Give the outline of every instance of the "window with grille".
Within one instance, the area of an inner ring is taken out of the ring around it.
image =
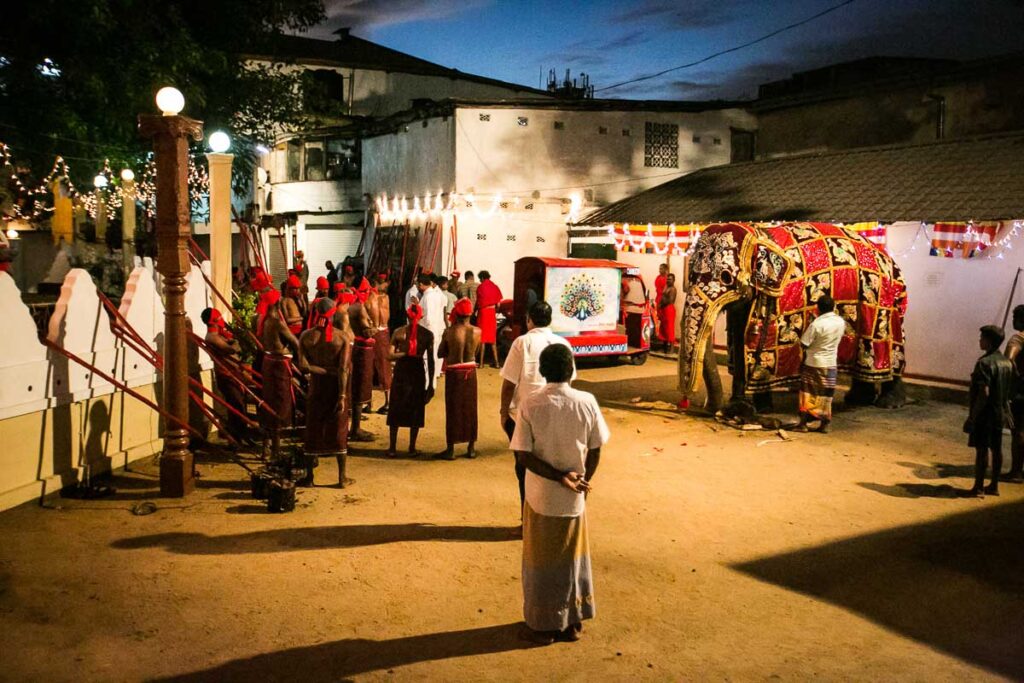
[[[644,148],[645,152],[644,163],[645,167],[677,168],[679,156],[678,151],[678,125],[665,123],[645,122],[645,143]]]

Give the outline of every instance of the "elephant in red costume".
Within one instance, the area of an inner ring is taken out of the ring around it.
[[[847,333],[839,348],[839,369],[852,375],[853,385],[846,402],[898,407],[906,401],[900,378],[905,367],[903,323],[907,305],[907,291],[899,268],[884,250],[851,229],[825,223],[787,223],[764,228],[738,222],[709,225],[700,235],[690,260],[684,313],[680,328],[679,387],[686,399],[696,391],[702,374],[708,387],[709,408],[720,408],[722,394],[711,346],[711,335],[717,315],[725,311],[734,401],[752,392],[761,408],[773,387],[798,383],[803,351],[799,337],[816,313],[815,302],[821,294],[830,294],[836,303],[836,311],[847,321]]]

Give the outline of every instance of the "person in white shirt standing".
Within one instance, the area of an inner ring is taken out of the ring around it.
[[[420,324],[434,335],[435,380],[441,373],[441,364],[438,352],[443,334],[446,328],[445,308],[448,300],[437,286],[433,277],[427,274],[421,274],[417,280],[418,288],[420,292],[419,302],[423,312],[423,319]]]
[[[583,620],[594,618],[595,608],[585,504],[600,459],[601,447],[609,440],[610,434],[594,395],[571,388],[569,383],[574,371],[572,352],[567,346],[552,343],[540,354],[539,369],[547,383],[521,403],[511,445],[518,460],[527,467],[526,498],[523,510],[523,545],[522,578],[524,597],[524,616],[530,641],[548,645],[556,639],[576,641],[581,637]]]
[[[846,332],[847,325],[845,320],[834,312],[835,302],[829,295],[822,295],[816,302],[818,315],[806,328],[801,338],[805,353],[800,379],[799,400],[800,422],[796,431],[808,431],[808,424],[814,421],[821,422],[816,431],[829,433],[832,417],[832,405],[837,379],[837,357],[839,345]]]
[[[527,333],[514,340],[500,372],[503,381],[501,390],[500,417],[502,427],[511,441],[516,425],[514,415],[517,408],[526,398],[543,388],[546,382],[539,370],[540,354],[551,344],[560,344],[572,349],[565,339],[551,331],[552,309],[545,301],[539,301],[528,310]],[[517,461],[515,467],[519,488],[521,511],[525,496],[525,484],[526,468]],[[572,379],[577,378],[573,367]]]

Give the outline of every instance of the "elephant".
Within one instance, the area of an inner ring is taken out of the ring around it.
[[[719,223],[708,226],[699,236],[690,259],[684,310],[680,328],[681,345],[678,362],[679,389],[686,401],[698,388],[701,374],[708,388],[708,407],[714,411],[721,407],[722,391],[710,339],[717,315],[725,311],[733,403],[748,406],[745,396],[753,393],[755,409],[764,410],[770,406],[771,388],[797,384],[803,357],[800,335],[816,314],[815,300],[826,292],[836,301],[836,310],[847,322],[847,332],[839,347],[838,368],[852,376],[852,386],[846,397],[846,403],[900,408],[906,399],[901,379],[905,365],[903,322],[907,307],[907,292],[900,269],[886,251],[855,231],[844,227],[825,223],[792,222],[764,227],[743,223]]]

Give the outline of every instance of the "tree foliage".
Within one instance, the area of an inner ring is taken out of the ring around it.
[[[149,148],[136,132],[137,114],[155,112],[154,94],[163,85],[173,85],[183,92],[187,104],[182,114],[204,121],[206,130],[225,129],[232,133],[238,175],[251,178],[254,145],[270,142],[273,132],[302,126],[301,79],[276,65],[249,66],[243,57],[257,46],[270,45],[275,33],[304,31],[324,19],[323,0],[20,0],[6,7],[0,27],[0,139],[13,147],[20,163],[30,162],[34,176],[43,176],[58,153],[70,161],[75,183],[86,187],[106,157],[114,164],[137,164]]]

